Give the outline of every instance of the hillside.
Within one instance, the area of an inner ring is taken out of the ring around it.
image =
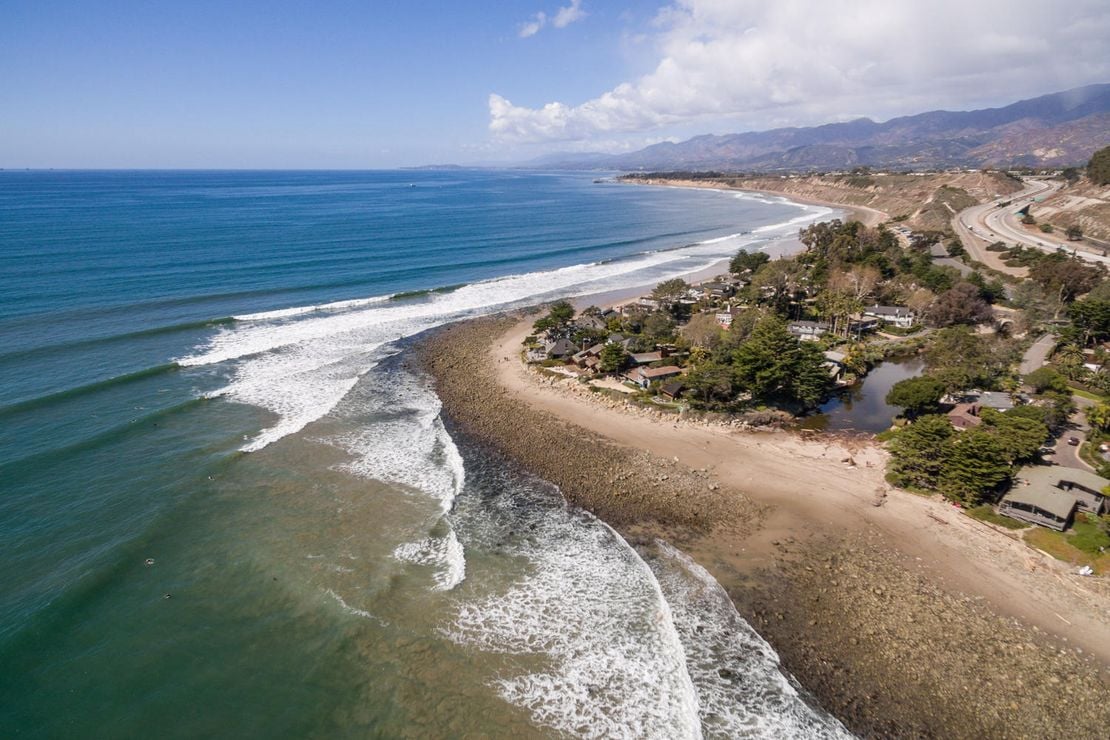
[[[693,181],[647,175],[642,178],[633,175],[629,179],[670,185],[692,184],[774,192],[809,200],[863,207],[883,212],[891,218],[902,218],[907,226],[919,230],[946,230],[954,213],[977,203],[1020,190],[1020,182],[995,171],[911,175],[757,176],[703,178]]]
[[[1053,167],[1085,163],[1097,148],[1106,145],[1110,128],[1110,84],[1100,84],[1046,95],[998,108],[962,112],[934,111],[878,123],[867,119],[803,128],[790,128],[724,135],[702,135],[680,143],[663,142],[632,153],[617,155],[552,155],[532,163],[539,166],[573,169],[666,170],[722,169],[753,172],[842,170],[862,166],[892,169],[918,170],[953,167],[1044,166]]]
[[[1098,186],[1085,177],[1067,186],[1043,202],[1036,205],[1031,211],[1038,222],[1049,223],[1059,229],[1064,230],[1073,225],[1079,226],[1087,237],[1093,237],[1104,242],[1110,242],[1110,185]]]

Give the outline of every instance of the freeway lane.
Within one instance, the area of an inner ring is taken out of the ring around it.
[[[1063,249],[1084,260],[1110,264],[1110,257],[1099,252],[1089,251],[1086,247],[1081,249],[1077,243],[1069,242],[1053,235],[1028,230],[1019,222],[1016,213],[1026,205],[1059,189],[1063,184],[1054,181],[1028,180],[1025,189],[1009,197],[1010,205],[999,208],[999,203],[1006,202],[1007,198],[999,198],[987,203],[966,209],[953,219],[953,228],[975,258],[993,267],[1015,275],[1024,275],[1024,270],[1004,267],[995,253],[986,252],[985,246],[996,241],[1019,244],[1051,253]]]

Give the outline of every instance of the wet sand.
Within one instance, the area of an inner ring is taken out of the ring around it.
[[[884,451],[866,441],[825,438],[806,440],[792,434],[742,431],[730,426],[627,407],[624,402],[585,390],[577,381],[543,377],[518,361],[520,342],[532,319],[517,316],[482,319],[450,326],[427,337],[419,349],[422,363],[434,378],[449,422],[560,487],[568,499],[607,520],[630,540],[660,536],[682,547],[722,583],[740,611],[779,652],[785,665],[820,702],[860,735],[919,737],[1100,737],[1110,723],[1108,594],[1105,581],[1080,578],[1000,532],[929,499],[888,489],[882,478]],[[881,490],[883,506],[873,505]]]

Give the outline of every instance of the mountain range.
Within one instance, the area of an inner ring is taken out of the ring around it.
[[[715,169],[758,172],[839,170],[862,166],[915,170],[949,167],[1067,166],[1084,164],[1095,150],[1110,143],[1110,84],[1096,84],[1020,101],[1004,107],[967,111],[932,111],[878,123],[866,118],[811,127],[799,127],[723,135],[703,135],[678,143],[665,142],[625,154],[554,154],[535,160],[528,165],[557,169],[692,170]]]

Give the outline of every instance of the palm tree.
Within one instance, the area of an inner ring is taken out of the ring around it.
[[[1110,428],[1110,404],[1103,402],[1086,410],[1085,415],[1088,422],[1093,428],[1104,431]]]

